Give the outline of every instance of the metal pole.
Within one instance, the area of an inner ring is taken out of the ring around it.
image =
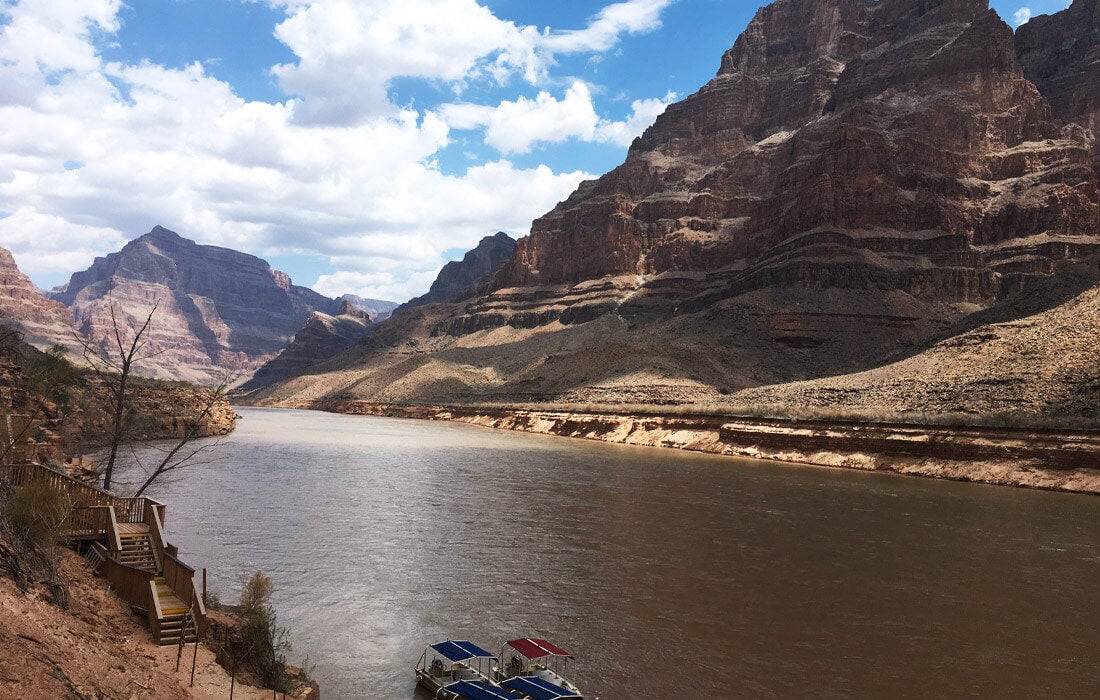
[[[203,566],[202,573],[202,598],[204,606],[207,606],[207,568]]]
[[[196,637],[194,649],[193,654],[193,662],[192,666],[190,683],[190,687],[194,687],[195,670],[197,663],[197,652],[199,643],[198,634],[198,627],[196,623]]]

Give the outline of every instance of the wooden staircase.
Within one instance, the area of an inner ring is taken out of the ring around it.
[[[182,643],[190,643],[198,641],[198,629],[194,614],[194,609],[179,597],[163,577],[157,576],[154,581],[158,603],[157,607],[160,615],[157,627],[159,631],[158,643],[162,646],[179,644],[182,636]]]
[[[143,523],[127,524],[120,523],[117,528],[122,547],[117,556],[118,561],[128,566],[155,573],[159,573],[159,568],[148,525]]]
[[[28,462],[19,464],[0,464],[0,483],[10,487],[31,483],[44,483],[65,491],[72,499],[74,507],[62,527],[61,538],[87,545],[86,562],[110,582],[112,590],[135,609],[145,613],[156,644],[168,645],[195,642],[206,626],[206,612],[200,591],[195,586],[194,569],[178,559],[178,549],[167,542],[163,529],[165,506],[154,499],[121,497],[77,480],[43,465]]]

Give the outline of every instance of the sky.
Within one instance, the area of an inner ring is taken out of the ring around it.
[[[518,238],[583,180],[597,177],[623,161],[628,146],[670,102],[687,97],[715,75],[721,58],[763,3],[756,0],[627,0],[613,3],[570,0],[168,0],[0,0],[0,245],[11,250],[20,268],[43,290],[67,282],[70,275],[160,224],[200,243],[229,247],[263,257],[301,284],[333,297],[348,293],[400,302],[427,290],[440,267],[500,229]],[[1069,6],[1070,0],[996,0],[991,5],[1013,26]]]

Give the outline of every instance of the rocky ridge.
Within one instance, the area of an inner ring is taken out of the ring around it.
[[[349,348],[378,328],[369,321],[384,320],[395,315],[399,317],[417,308],[434,304],[443,304],[472,295],[479,285],[485,285],[513,251],[515,241],[502,231],[492,236],[484,237],[475,248],[467,252],[461,261],[452,261],[443,266],[428,293],[400,305],[393,304],[390,312],[383,317],[368,318],[354,315],[353,308],[362,308],[359,297],[345,295],[344,310],[336,317],[316,313],[289,345],[285,351],[259,369],[251,379],[240,387],[241,392],[251,392],[284,379],[309,372],[323,372],[325,367],[319,365]]]
[[[762,9],[721,62],[717,76],[697,93],[672,106],[632,145],[625,164],[580,188],[541,219],[479,295],[395,319],[327,367],[333,372],[297,378],[267,392],[263,400],[292,402],[326,397],[386,401],[548,401],[624,403],[728,402],[741,389],[864,371],[912,357],[1001,313],[1004,322],[1056,308],[1084,292],[1074,270],[1094,264],[1100,252],[1100,195],[1097,190],[1094,57],[1097,47],[1094,0],[1083,1],[1017,35],[981,0],[780,0]],[[1045,284],[1045,306],[1022,313],[1023,299]],[[994,373],[1028,362],[1026,356],[1006,356]],[[1054,326],[1047,342],[1057,345],[1064,327]],[[999,395],[1011,401],[1010,382]]]
[[[633,144],[625,164],[579,191],[537,222],[493,285],[497,293],[471,312],[466,329],[502,322],[531,322],[521,314],[475,318],[520,287],[553,286],[550,296],[569,297],[577,285],[616,277],[623,281],[585,303],[601,314],[628,298],[631,305],[659,309],[698,308],[760,289],[900,292],[931,317],[950,318],[953,303],[989,304],[1069,262],[1099,252],[1097,176],[1090,166],[1093,142],[1083,129],[1060,129],[1043,94],[1023,75],[1011,29],[981,0],[958,0],[914,3],[901,0],[780,0],[762,9],[722,62],[718,75],[696,94],[672,106]],[[807,315],[814,314],[814,294],[804,294]]]
[[[88,270],[74,274],[66,287],[51,296],[69,307],[81,332],[97,344],[110,344],[112,337],[111,303],[124,312],[119,318],[120,324],[139,328],[155,305],[144,359],[134,370],[148,376],[217,384],[227,372],[246,376],[278,353],[316,310],[333,315],[339,312],[340,303],[292,283],[289,277],[256,257],[224,248],[199,245],[159,226],[129,243],[120,251],[96,260]]]
[[[462,261],[453,261],[446,263],[440,271],[427,293],[411,300],[399,308],[436,303],[452,302],[476,294],[478,286],[484,284],[490,276],[496,273],[514,252],[516,241],[502,231],[482,238],[476,247],[465,253]]]
[[[18,268],[10,252],[0,247],[0,324],[20,331],[28,343],[42,350],[58,345],[65,347],[71,355],[80,356],[80,345],[76,340],[76,332],[70,312],[63,304],[46,298]]]
[[[251,378],[239,388],[243,391],[250,391],[288,377],[303,373],[311,366],[337,355],[363,338],[372,328],[372,321],[367,312],[356,308],[350,301],[345,300],[338,314],[332,315],[316,312],[312,314],[303,329],[296,334],[288,345],[280,354],[257,369]]]

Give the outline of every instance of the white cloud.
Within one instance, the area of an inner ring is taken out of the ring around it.
[[[1032,16],[1032,10],[1027,7],[1021,7],[1013,14],[1013,22],[1014,26],[1018,27],[1028,22]]]
[[[625,121],[617,122],[602,122],[597,128],[597,140],[613,143],[622,146],[629,146],[636,137],[640,136],[677,97],[674,92],[669,92],[662,98],[652,98],[632,101],[632,113]]]
[[[573,138],[583,141],[609,143],[627,146],[644,131],[676,96],[669,92],[664,99],[635,100],[632,105],[633,112],[623,121],[602,120],[596,113],[590,88],[583,81],[575,81],[559,100],[546,91],[540,92],[534,100],[521,97],[514,101],[503,100],[497,107],[463,103],[445,105],[440,108],[440,117],[453,129],[485,128],[485,142],[504,154],[527,153],[535,144],[561,142]]]
[[[606,7],[594,17],[588,27],[580,30],[557,32],[546,32],[539,43],[541,47],[551,53],[574,53],[603,52],[614,46],[622,34],[633,34],[653,31],[661,26],[660,17],[662,11],[670,4],[672,0],[631,0],[614,4]]]
[[[285,92],[305,98],[299,118],[320,123],[346,123],[392,110],[386,91],[395,77],[421,78],[449,82],[460,92],[468,78],[489,77],[501,83],[516,73],[532,84],[544,79],[557,54],[604,52],[616,44],[622,35],[651,31],[660,26],[660,12],[674,0],[631,0],[607,6],[583,29],[559,31],[519,25],[496,17],[491,11],[474,0],[374,0],[368,3],[351,0],[268,0],[288,13],[288,18],[276,27],[276,36],[298,56],[297,63],[276,66],[273,70]]]
[[[275,31],[300,58],[296,64],[274,68],[282,85],[300,97],[276,104],[247,101],[196,62],[178,69],[148,63],[107,63],[96,49],[97,41],[118,28],[119,0],[0,0],[0,143],[0,213],[0,239],[31,277],[75,271],[160,223],[196,240],[270,256],[297,253],[326,257],[337,271],[316,282],[320,291],[400,300],[425,291],[449,249],[468,248],[496,229],[523,236],[533,220],[567,196],[589,173],[518,167],[506,160],[476,164],[460,174],[444,174],[434,162],[455,128],[486,128],[486,140],[503,153],[523,153],[534,144],[574,139],[625,144],[659,112],[660,100],[635,101],[633,114],[621,123],[599,118],[588,85],[575,82],[560,99],[549,94],[501,101],[497,106],[453,105],[437,112],[402,109],[386,100],[386,83],[397,75],[463,83],[517,74],[536,81],[557,53],[603,50],[622,34],[652,28],[667,0],[637,0],[608,7],[578,32],[539,31],[503,21],[472,0],[275,1],[288,15]]]

